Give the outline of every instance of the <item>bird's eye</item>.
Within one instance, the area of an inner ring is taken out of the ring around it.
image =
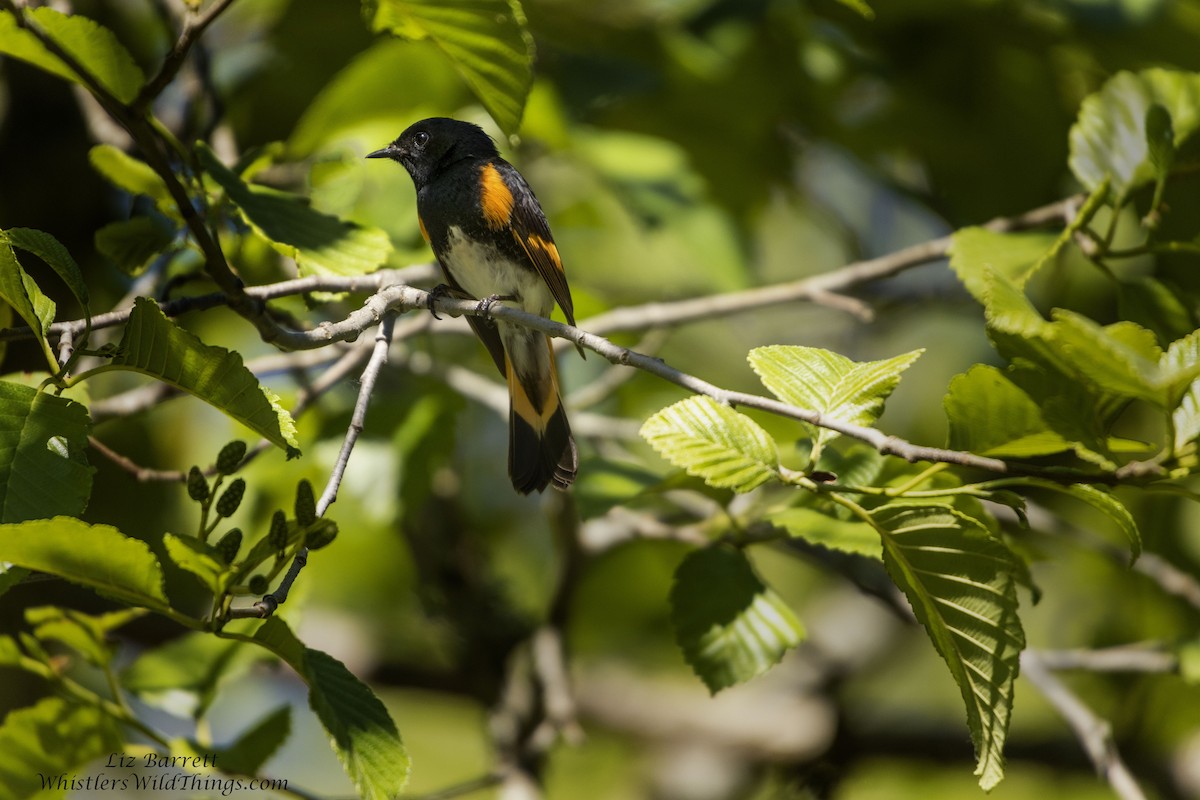
[[[415,134],[414,139],[415,145],[419,148],[424,148],[427,144],[430,138],[429,134],[423,131]]]

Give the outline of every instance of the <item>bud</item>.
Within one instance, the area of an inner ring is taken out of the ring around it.
[[[248,586],[251,593],[256,594],[265,594],[268,588],[268,581],[265,575],[258,574],[251,577]]]
[[[268,542],[275,551],[281,551],[287,546],[288,532],[288,528],[285,513],[281,510],[276,510],[273,515],[271,521],[268,536]]]
[[[222,475],[230,475],[236,472],[244,459],[247,449],[246,443],[238,439],[225,445],[218,455],[216,462],[216,468]]]
[[[226,564],[231,564],[237,557],[242,542],[243,534],[239,527],[230,529],[216,544],[215,548]]]
[[[306,532],[305,545],[309,550],[316,550],[326,546],[334,540],[338,532],[338,528],[336,522],[326,519],[320,519]]]
[[[235,513],[239,506],[243,498],[246,484],[243,479],[239,478],[234,480],[222,494],[216,504],[216,510],[219,515],[223,517],[228,517]]]
[[[307,527],[313,524],[317,518],[313,490],[310,483],[305,479],[298,483],[295,504],[295,517],[300,526]]]
[[[186,482],[188,495],[192,500],[202,503],[208,501],[210,494],[210,489],[207,481],[198,466],[192,466],[188,473]]]

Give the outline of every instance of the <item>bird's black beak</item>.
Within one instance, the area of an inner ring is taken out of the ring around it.
[[[366,155],[366,158],[394,158],[397,154],[397,149],[394,145],[390,144],[388,146],[370,153]]]

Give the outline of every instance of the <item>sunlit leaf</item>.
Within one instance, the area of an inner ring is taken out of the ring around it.
[[[707,397],[697,396],[680,401],[647,419],[639,432],[665,459],[716,487],[748,492],[776,476],[779,464],[778,453],[774,442],[764,430],[747,417]]]
[[[975,365],[968,372],[953,378],[943,402],[949,422],[949,448],[987,456],[1021,458],[1052,454],[1071,449],[1072,444],[1049,427],[1036,403],[996,368],[985,365]]]
[[[230,570],[213,547],[192,537],[177,536],[167,532],[163,537],[163,542],[169,557],[180,568],[196,576],[207,589],[215,594],[223,593]]]
[[[883,411],[885,401],[899,383],[901,375],[924,351],[918,350],[880,361],[856,362],[836,353],[818,348],[779,345],[756,348],[748,356],[751,366],[770,390],[783,401],[799,407],[819,412],[824,417],[858,425],[871,426]],[[822,445],[841,434],[826,428],[817,428],[814,432],[814,449],[819,452]]]
[[[154,609],[165,609],[169,604],[163,592],[163,578],[161,566],[146,544],[108,525],[91,525],[71,517],[56,517],[52,519],[0,525],[0,561],[51,574],[133,605]]]
[[[411,40],[430,39],[445,53],[468,85],[504,132],[510,135],[517,133],[532,81],[533,40],[526,28],[524,13],[518,0],[375,0],[371,27]]]
[[[1003,750],[1013,704],[1013,687],[1019,668],[1019,654],[1026,644],[1018,613],[1015,577],[1019,570],[1015,557],[1004,545],[989,536],[974,520],[946,506],[887,505],[873,511],[870,516],[883,534],[884,561],[889,573],[908,599],[918,619],[949,668],[964,700],[968,725],[978,760],[976,771],[982,789],[991,790],[1004,776]]]
[[[130,54],[111,31],[86,17],[75,15],[65,15],[46,6],[27,12],[28,17],[107,91],[122,102],[129,103],[135,98],[144,81],[144,75]],[[46,47],[34,34],[19,27],[11,11],[0,11],[0,52],[25,61],[59,76],[86,85],[84,80]]]
[[[258,383],[257,379],[244,365],[240,354],[205,344],[194,335],[169,320],[152,300],[138,297],[116,354],[110,362],[111,367],[135,371],[154,377],[202,399],[253,430],[291,455],[298,451],[294,421],[272,392]]]
[[[1039,232],[1001,233],[978,227],[967,227],[954,232],[950,253],[950,265],[969,292],[981,303],[985,302],[987,282],[985,278],[989,272],[1004,276],[1016,287],[1023,287],[1039,268],[1054,256],[1061,247],[1059,235]]]
[[[384,264],[393,247],[386,232],[378,228],[366,227],[322,213],[310,207],[302,197],[263,186],[246,183],[217,159],[207,147],[199,147],[197,153],[206,171],[223,189],[253,230],[281,254],[294,259],[302,274],[337,275],[360,275],[376,269]]]
[[[97,172],[115,186],[133,195],[141,195],[151,198],[163,213],[177,214],[178,212],[171,194],[162,178],[146,163],[109,144],[100,144],[91,148],[88,154],[89,161]]]
[[[79,403],[9,381],[0,381],[0,477],[0,522],[6,523],[59,516],[76,516],[85,510],[91,491],[93,470],[88,464],[84,454],[91,425],[87,409]]]
[[[1151,69],[1136,73],[1121,72],[1107,81],[1101,89],[1084,100],[1077,119],[1070,132],[1070,168],[1084,186],[1094,189],[1107,178],[1111,180],[1111,191],[1118,199],[1126,196],[1131,189],[1155,181],[1156,170],[1145,126],[1148,112],[1153,105],[1160,105],[1168,115],[1173,127],[1173,150],[1177,148],[1200,128],[1200,74],[1162,69]]]
[[[0,790],[5,798],[43,798],[64,796],[76,771],[92,760],[120,750],[122,739],[114,722],[97,707],[70,703],[59,697],[45,697],[33,705],[9,711],[0,728]],[[61,774],[67,778],[61,791],[47,790],[42,778],[53,779]]]
[[[90,303],[88,289],[83,279],[82,270],[63,245],[53,236],[42,231],[28,228],[11,228],[3,232],[9,243],[14,247],[33,254],[51,267],[67,286],[81,306],[86,310]]]
[[[279,617],[273,617],[265,622],[254,635],[254,639],[288,662],[309,685],[309,702],[330,737],[333,748],[361,798],[392,798],[404,787],[409,775],[409,759],[394,722],[375,694],[340,662],[323,652],[305,647]]]
[[[41,290],[20,264],[5,231],[0,231],[0,301],[8,304],[33,331],[49,361],[54,361],[55,357],[46,339],[47,332],[55,317],[56,306]]]
[[[772,524],[782,528],[791,536],[828,548],[878,559],[882,558],[880,537],[877,531],[862,520],[842,519],[808,508],[789,508],[772,514],[766,519]]]
[[[688,662],[712,693],[760,675],[780,660],[785,652],[803,639],[805,632],[801,623],[778,595],[763,583],[741,551],[725,546],[716,546],[697,550],[689,554],[678,567],[670,596],[673,622],[678,642]]]

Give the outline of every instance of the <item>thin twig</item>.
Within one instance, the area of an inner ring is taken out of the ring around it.
[[[1109,673],[1114,672],[1163,673],[1177,672],[1180,659],[1160,642],[1150,642],[1095,649],[1040,650],[1037,655],[1047,669],[1058,671],[1074,670]]]
[[[113,450],[94,436],[89,436],[88,440],[90,447],[130,474],[140,482],[161,482],[165,481],[180,482],[186,479],[186,474],[176,470],[158,470],[141,466],[137,464],[127,457]]]
[[[144,112],[173,80],[186,60],[191,48],[211,23],[232,4],[233,0],[215,0],[205,10],[190,10],[178,39],[155,76],[144,85],[137,98],[133,101],[132,108],[137,111]]]
[[[382,319],[371,356],[362,374],[359,391],[352,417],[338,457],[325,488],[316,504],[316,515],[321,518],[335,500],[353,448],[365,425],[366,412],[378,377],[386,361],[393,334],[395,319],[394,315],[388,314]],[[295,580],[307,562],[309,551],[305,546],[297,553],[284,578],[274,592],[265,596],[251,607],[231,610],[230,617],[268,617],[285,602]]]
[[[1052,673],[1038,651],[1027,648],[1020,656],[1021,672],[1059,713],[1075,733],[1098,773],[1122,800],[1145,800],[1145,795],[1120,756],[1113,738],[1111,725],[1099,717]]]

